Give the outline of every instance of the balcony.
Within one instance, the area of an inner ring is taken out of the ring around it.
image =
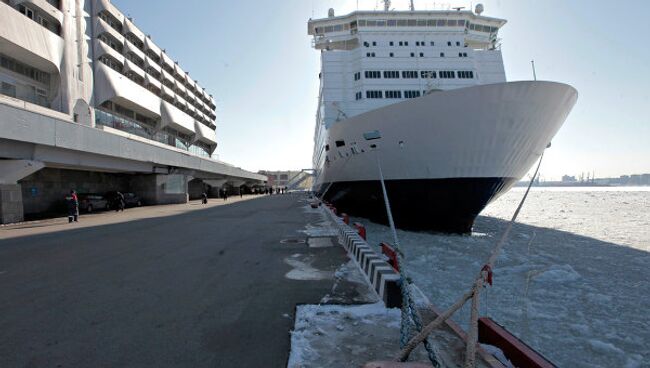
[[[113,37],[120,44],[124,45],[125,41],[124,36],[112,27],[105,21],[99,17],[95,17],[95,37],[99,36],[106,33]]]
[[[175,62],[164,52],[162,52],[161,55],[162,66],[169,71],[174,71],[175,66]],[[173,73],[169,73],[170,75]]]
[[[10,2],[14,5],[27,5],[40,11],[39,15],[40,14],[45,15],[48,20],[55,23],[60,27],[63,25],[64,15],[62,11],[51,4],[45,0],[13,0]]]
[[[95,67],[95,91],[96,105],[100,105],[106,101],[111,101],[119,104],[141,115],[154,119],[159,119],[161,116],[160,103],[160,98],[120,73],[101,63],[97,63]],[[124,66],[128,65],[128,61]]]
[[[144,52],[130,42],[127,42],[123,45],[125,45],[125,51],[134,54],[136,57],[144,62],[146,58]]]
[[[161,59],[162,50],[148,37],[146,37],[144,43],[146,52],[148,56],[152,58],[153,61],[160,65],[161,63]],[[155,55],[155,57],[152,56]]]
[[[144,45],[145,43],[146,37],[144,33],[129,19],[125,19],[124,23],[124,34],[131,34]]]
[[[146,74],[143,69],[142,69],[135,63],[127,59],[128,60],[125,60],[124,68],[124,72],[125,74],[130,72],[136,75],[142,79],[144,82]]]
[[[0,22],[0,52],[26,64],[34,67],[48,73],[59,75],[64,49],[64,40],[60,37],[17,11],[9,5],[0,0],[0,12],[3,16]]]
[[[175,80],[172,75],[167,72],[167,71],[163,69],[162,72],[162,81],[165,86],[172,89],[175,88]]]
[[[180,82],[176,80],[174,84],[175,84],[175,92],[183,96],[187,95],[187,91],[184,85]]]
[[[116,61],[120,63],[123,68],[125,61],[125,57],[120,53],[116,50],[112,48],[102,41],[98,39],[94,39],[94,51],[96,59],[98,59],[102,56],[108,55]]]
[[[187,75],[177,63],[175,63],[174,68],[174,76],[177,80],[179,82],[183,84],[184,85],[186,81],[186,75]]]
[[[195,140],[205,143],[211,146],[214,145],[215,147],[217,143],[216,136],[216,132],[200,122],[196,121],[195,123],[196,135]]]
[[[175,95],[175,94],[171,89],[164,85],[162,85],[161,88],[161,95],[160,97],[164,100],[173,103]]]
[[[162,101],[161,105],[162,127],[170,127],[182,133],[190,135],[195,135],[195,124],[193,118],[188,115],[179,109],[175,106],[171,104],[166,101]]]
[[[96,13],[95,15],[103,11],[105,11],[115,18],[119,23],[124,24],[125,16],[108,0],[94,0],[95,2],[94,4]]]
[[[162,90],[163,87],[161,82],[148,73],[145,76],[145,82],[148,87],[150,85],[153,86],[158,90]]]
[[[95,121],[96,125],[105,126],[116,129],[148,139],[154,139],[155,132],[154,132],[153,128],[139,122],[129,119],[104,111],[95,108]]]

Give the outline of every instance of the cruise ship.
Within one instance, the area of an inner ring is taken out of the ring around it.
[[[338,17],[331,8],[327,18],[308,20],[308,33],[313,37],[312,46],[321,53],[320,84],[314,142],[313,167],[317,170],[313,190],[341,211],[380,222],[387,220],[380,182],[380,167],[383,174],[396,226],[405,229],[458,233],[470,233],[474,220],[486,205],[507,191],[524,176],[549,144],[566,119],[577,100],[577,90],[566,84],[538,80],[507,82],[498,33],[507,20],[484,16],[481,3],[472,10],[455,9],[428,11],[415,10],[411,1],[410,11],[391,10],[390,1],[384,1],[384,11],[357,11]]]

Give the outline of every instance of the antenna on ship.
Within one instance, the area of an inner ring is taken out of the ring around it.
[[[532,70],[533,72],[533,76],[535,81],[537,80],[536,76],[536,72],[535,67],[534,60],[531,60]]]
[[[389,0],[383,0],[384,4],[384,11],[389,11],[390,9],[391,1]]]
[[[414,0],[410,0],[410,11],[415,11],[414,4]]]
[[[341,121],[341,117],[345,118],[346,119],[348,118],[347,114],[343,111],[341,109],[338,103],[339,102],[332,102],[332,106],[337,110],[338,114],[336,119],[337,123],[339,121]]]

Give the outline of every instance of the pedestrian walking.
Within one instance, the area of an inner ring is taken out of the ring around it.
[[[206,193],[204,191],[202,194],[202,204],[204,204],[204,205],[208,203],[208,197]]]
[[[223,197],[224,201],[227,201],[228,195],[227,190],[225,187],[223,190]]]
[[[78,197],[75,191],[71,190],[69,194],[65,198],[68,209],[68,217],[69,223],[78,222],[79,210],[79,204]]]
[[[240,188],[240,198],[243,198],[243,188]]]
[[[115,197],[116,205],[115,210],[116,212],[123,211],[124,211],[125,207],[125,198],[123,194],[119,191],[117,191]]]

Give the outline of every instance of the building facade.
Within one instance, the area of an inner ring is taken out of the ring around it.
[[[203,156],[210,157],[217,146],[215,130],[215,103],[213,97],[188,74],[164,49],[107,0],[49,0],[37,1],[1,0],[0,7],[1,20],[0,27],[0,49],[0,74],[1,94],[66,114],[78,123],[102,129],[107,128],[120,130]]]
[[[288,188],[292,190],[297,189],[303,189],[307,190],[311,188],[313,181],[312,175],[304,170],[300,171],[294,171],[290,170],[284,171],[271,171],[263,170],[258,172],[258,173],[267,177],[268,178],[267,187],[272,188]]]
[[[217,146],[214,98],[158,44],[108,0],[0,0],[0,223],[20,221],[26,216],[55,213],[65,206],[61,199],[72,189],[87,193],[102,193],[119,190],[136,192],[146,204],[183,203],[195,193],[218,193],[219,188],[263,185],[266,177],[220,161],[213,154]]]

